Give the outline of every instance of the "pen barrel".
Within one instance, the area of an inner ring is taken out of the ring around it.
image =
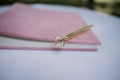
[[[92,26],[93,25],[88,25],[84,27],[71,33],[67,35],[62,39],[65,41],[67,41],[83,33],[89,30]]]

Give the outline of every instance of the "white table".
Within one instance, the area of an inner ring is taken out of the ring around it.
[[[109,15],[92,11],[87,9],[74,7],[66,6],[52,5],[38,4],[34,4],[33,7],[43,9],[48,9],[64,11],[77,12],[81,14],[81,15],[87,23],[88,24],[93,24],[94,26],[92,30],[96,35],[103,45],[99,46],[98,47],[98,51],[96,52],[73,51],[54,51],[34,50],[0,50],[0,80],[120,80],[120,18],[119,18]],[[0,9],[1,12],[10,6],[1,6]]]

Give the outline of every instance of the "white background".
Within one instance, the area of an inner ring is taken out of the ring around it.
[[[39,4],[34,4],[33,7],[43,9],[49,9],[61,11],[67,11],[80,13],[80,14],[86,22],[88,24],[92,24],[95,26],[91,29],[96,35],[100,41],[101,41],[102,45],[98,46],[98,50],[97,52],[81,51],[58,51],[30,50],[0,50],[0,80],[120,80],[120,18],[115,17],[107,14],[100,13],[86,9],[74,7],[66,6],[49,5]],[[1,12],[10,6],[1,6],[0,9]]]

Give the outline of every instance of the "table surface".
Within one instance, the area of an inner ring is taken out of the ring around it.
[[[101,41],[102,45],[98,46],[98,50],[97,52],[81,51],[63,51],[35,50],[0,50],[0,80],[120,80],[120,18],[106,14],[98,12],[97,12],[83,8],[74,7],[68,6],[55,5],[37,4],[35,4],[31,5],[35,8],[42,9],[46,9],[62,11],[76,12],[80,14],[86,22],[88,24],[92,24],[95,26],[91,29],[96,35],[100,41]],[[1,12],[8,8],[10,6],[1,6],[0,8],[0,12]]]

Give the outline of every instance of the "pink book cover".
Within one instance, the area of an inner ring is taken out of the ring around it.
[[[9,37],[13,37],[15,38],[29,40],[38,41],[53,42],[54,44],[54,38],[59,35],[59,36],[63,36],[72,32],[85,26],[86,26],[86,24],[80,15],[81,14],[76,13],[68,12],[57,11],[53,10],[37,9],[33,8],[29,5],[24,4],[20,3],[14,3],[10,8],[5,11],[0,13],[0,35]],[[101,43],[99,41],[91,30],[88,31],[81,35],[76,37],[75,38],[70,40],[69,43],[77,44],[81,44],[98,45]],[[18,49],[41,50],[50,50],[48,49],[55,50],[59,49],[64,50],[96,50],[96,48],[88,49],[90,48],[62,48],[42,47],[38,48],[40,47],[22,47],[10,46],[6,46],[0,45],[0,48],[3,49]],[[0,41],[1,44],[3,42],[1,41]]]

